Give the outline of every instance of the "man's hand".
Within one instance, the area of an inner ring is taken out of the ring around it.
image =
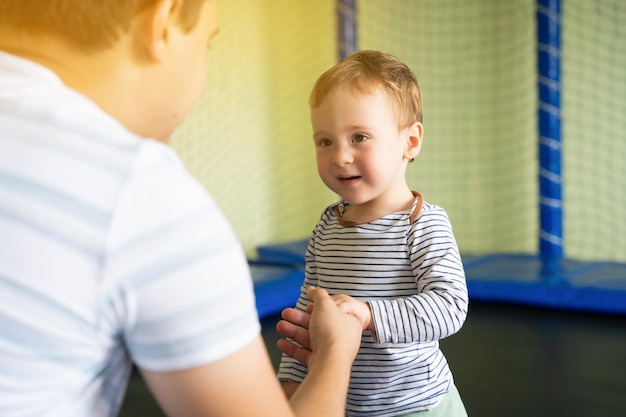
[[[291,308],[283,310],[282,315],[283,319],[277,325],[277,329],[282,335],[295,341],[298,345],[288,340],[279,340],[277,346],[283,352],[311,368],[317,356],[330,356],[338,360],[352,363],[359,349],[362,331],[362,324],[354,315],[344,313],[325,290],[311,287],[306,292],[314,307],[307,313]]]
[[[276,328],[280,334],[292,340],[282,339],[278,339],[277,346],[280,351],[295,359],[302,364],[309,366],[312,354],[310,335],[308,330],[311,316],[309,314],[294,308],[285,308],[281,314],[282,320],[277,323]]]

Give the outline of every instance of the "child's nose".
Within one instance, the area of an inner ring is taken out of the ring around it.
[[[351,153],[349,148],[340,146],[336,148],[334,154],[333,152],[333,157],[332,162],[335,164],[340,166],[352,163],[353,159],[352,153]]]

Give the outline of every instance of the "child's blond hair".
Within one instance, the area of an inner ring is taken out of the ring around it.
[[[346,87],[354,89],[356,92],[370,94],[375,88],[382,88],[390,100],[397,115],[399,129],[403,129],[417,122],[422,122],[422,95],[417,79],[408,66],[393,55],[371,50],[361,50],[350,55],[321,75],[316,82],[309,97],[309,104],[312,109],[319,106],[331,91],[338,87]]]

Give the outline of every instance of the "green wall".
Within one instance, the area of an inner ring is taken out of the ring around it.
[[[424,95],[425,144],[422,153],[409,168],[409,183],[431,202],[444,206],[450,215],[461,250],[468,253],[509,252],[536,253],[538,240],[537,139],[535,1],[524,0],[360,0],[359,5],[359,48],[378,49],[394,54],[406,62],[418,76]],[[316,174],[307,103],[308,94],[317,76],[336,62],[335,1],[331,0],[222,0],[219,4],[220,33],[210,51],[207,91],[188,119],[177,132],[171,143],[192,173],[205,185],[228,217],[249,256],[259,244],[282,242],[307,237],[324,207],[336,198],[325,188]],[[626,4],[617,0],[565,0],[563,23],[563,133],[566,213],[565,245],[567,256],[575,258],[626,260],[626,163]]]
[[[319,74],[335,62],[334,1],[282,1],[223,0],[219,4],[220,33],[212,44],[207,90],[190,116],[173,137],[172,144],[192,173],[205,185],[231,222],[247,253],[253,256],[255,247],[260,244],[302,238],[310,233],[323,207],[334,199],[317,177],[311,136],[307,101],[310,88]]]

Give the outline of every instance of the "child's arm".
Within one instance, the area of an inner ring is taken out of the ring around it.
[[[332,297],[341,310],[358,318],[362,325],[363,330],[370,330],[377,343],[400,343],[423,342],[439,340],[457,332],[464,323],[468,308],[468,300],[467,289],[463,267],[457,245],[445,212],[440,209],[425,215],[422,220],[430,226],[426,227],[421,224],[415,228],[423,232],[411,234],[409,255],[412,268],[415,274],[416,291],[414,295],[408,297],[361,300],[343,294]]]
[[[372,313],[375,330],[375,337],[379,343],[404,343],[440,340],[457,332],[464,323],[468,309],[468,295],[463,265],[447,214],[441,208],[433,208],[421,215],[412,226],[408,244],[409,257],[416,283],[416,294],[405,298],[381,299],[373,299],[367,301]]]

